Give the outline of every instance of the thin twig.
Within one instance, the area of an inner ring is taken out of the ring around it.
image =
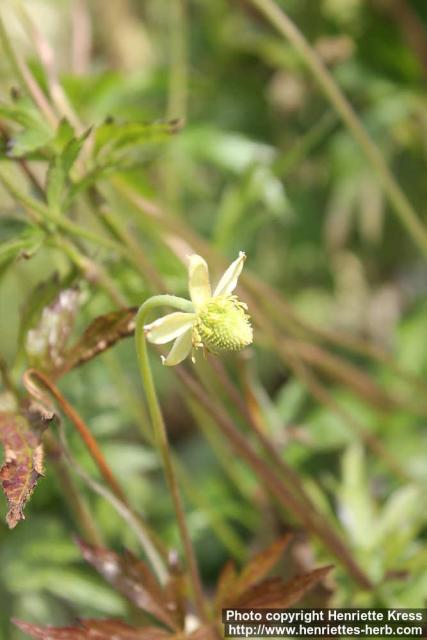
[[[168,581],[169,575],[161,556],[153,545],[150,538],[147,534],[146,528],[141,525],[141,521],[129,507],[112,492],[95,480],[84,470],[71,453],[65,434],[65,430],[61,424],[60,431],[61,444],[73,470],[78,474],[91,490],[102,497],[111,504],[119,515],[133,530],[155,571],[161,584],[165,584]]]
[[[30,95],[51,126],[56,127],[58,123],[58,119],[45,96],[35,80],[26,64],[18,56],[11,42],[0,13],[0,42],[2,45],[7,59],[22,90]]]
[[[63,457],[64,452],[50,430],[44,434],[43,441],[47,456],[54,469],[63,494],[76,521],[79,532],[89,542],[98,546],[103,545],[103,540],[92,514],[86,502],[76,486],[70,473],[70,469]]]
[[[301,503],[289,490],[287,486],[269,465],[257,455],[243,434],[238,431],[221,406],[213,402],[197,381],[182,367],[175,367],[175,372],[183,384],[186,391],[190,393],[202,404],[214,419],[221,432],[225,435],[237,455],[245,459],[249,465],[262,480],[279,502],[296,515],[308,530],[321,539],[330,550],[342,563],[360,586],[365,589],[372,589],[372,583],[368,577],[355,561],[340,538],[336,535],[333,542],[328,538],[324,534],[308,515],[306,510]]]

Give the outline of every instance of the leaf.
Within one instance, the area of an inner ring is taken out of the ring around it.
[[[219,610],[225,605],[222,604],[229,600],[231,594],[232,594],[238,579],[238,577],[235,565],[233,561],[228,561],[225,565],[220,575],[218,582],[216,594],[216,609]]]
[[[178,120],[170,120],[172,121],[147,123],[134,122],[118,123],[113,121],[109,121],[103,124],[96,129],[95,138],[95,153],[105,155],[124,148],[139,146],[144,144],[163,141],[178,131],[182,126],[182,122]]]
[[[78,621],[77,626],[65,627],[40,626],[15,619],[11,620],[19,629],[33,638],[44,640],[215,640],[216,636],[211,626],[202,626],[190,634],[182,633],[172,634],[158,627],[148,626],[141,628],[135,628],[119,620],[90,620]]]
[[[173,629],[177,626],[173,616],[176,606],[172,600],[168,600],[165,592],[144,562],[128,552],[121,556],[105,548],[94,546],[79,540],[78,544],[86,561],[92,565],[111,585],[130,600],[133,604],[142,609]]]
[[[14,528],[20,520],[25,518],[23,510],[35,487],[39,478],[43,475],[43,451],[41,443],[41,436],[46,426],[46,417],[35,410],[31,410],[26,414],[0,413],[0,439],[3,445],[5,453],[5,460],[0,470],[0,478],[3,490],[6,496],[8,504],[8,512],[6,518],[9,528]]]
[[[245,589],[246,589],[266,576],[266,575],[277,563],[282,555],[284,550],[289,543],[292,536],[291,534],[286,534],[286,535],[275,541],[265,550],[254,557],[241,572],[238,581],[238,589],[240,592]]]
[[[91,131],[91,128],[77,138],[74,137],[68,141],[63,150],[59,153],[51,160],[47,174],[46,185],[46,193],[47,201],[51,209],[57,212],[61,211],[64,193],[63,193],[68,181],[70,172],[83,146]]]
[[[7,242],[14,239],[18,236],[28,227],[28,223],[26,221],[16,217],[0,216],[0,242],[2,243]]]
[[[78,622],[78,626],[66,627],[53,627],[49,626],[45,627],[25,622],[13,618],[13,622],[19,629],[33,638],[44,640],[110,640],[114,637],[114,640],[164,640],[171,637],[169,633],[161,629],[154,627],[137,628],[132,627],[121,621],[117,620],[88,620]]]
[[[74,129],[71,125],[66,118],[62,118],[57,128],[56,133],[54,138],[51,142],[51,146],[55,153],[60,154],[64,149],[69,142],[75,137],[75,133]]]
[[[22,226],[16,225],[17,236],[5,241],[1,238],[2,230],[0,227],[0,275],[16,260],[21,258],[25,259],[29,259],[38,251],[42,244],[45,236],[39,228],[28,224],[22,224]]]
[[[269,571],[275,566],[283,553],[291,538],[291,534],[287,534],[274,542],[265,550],[258,554],[248,562],[239,575],[237,573],[233,562],[228,562],[225,566],[221,574],[218,582],[216,598],[216,608],[221,609],[228,600],[235,600],[242,594],[246,593],[250,587],[264,578]]]
[[[52,139],[54,135],[51,129],[39,115],[31,103],[25,99],[21,99],[12,105],[0,104],[0,116],[23,127],[22,131],[11,135],[8,147],[8,155],[12,157],[22,157],[42,148]]]
[[[73,287],[61,291],[54,301],[43,309],[38,324],[27,332],[25,347],[30,366],[35,367],[46,372],[53,372],[61,369],[64,363],[64,354],[67,342],[73,327],[79,304],[79,291]]]
[[[51,131],[48,132],[43,129],[35,128],[25,130],[16,134],[12,137],[10,139],[8,147],[9,151],[8,155],[15,158],[27,157],[34,152],[44,148],[48,144],[52,137]]]
[[[279,577],[265,578],[266,574],[276,565],[291,538],[289,533],[274,542],[265,550],[253,557],[238,576],[233,562],[227,563],[221,574],[218,584],[215,602],[217,612],[222,608],[232,607],[237,608],[257,607],[262,608],[287,607],[296,602],[310,589],[321,580],[331,570],[331,566],[320,568],[294,578],[287,582]]]
[[[86,330],[79,341],[69,350],[64,359],[65,361],[61,372],[65,372],[70,370],[85,363],[112,346],[120,339],[133,335],[135,328],[135,319],[137,308],[129,308],[112,312],[108,314],[100,316],[93,321]]]
[[[238,608],[286,608],[291,606],[300,600],[305,594],[325,577],[332,567],[326,566],[296,577],[285,583],[281,578],[271,578],[256,584],[229,605]]]
[[[25,343],[28,332],[39,324],[42,313],[45,308],[53,303],[55,299],[59,296],[60,292],[72,286],[75,279],[75,273],[71,271],[69,275],[67,275],[65,279],[61,279],[58,273],[56,272],[46,280],[39,283],[29,294],[21,308],[21,319],[18,337],[18,345],[20,351],[25,347]]]

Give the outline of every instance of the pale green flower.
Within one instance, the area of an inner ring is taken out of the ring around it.
[[[215,354],[223,352],[240,350],[252,343],[253,334],[249,316],[246,312],[247,306],[232,294],[236,286],[243,267],[246,256],[244,252],[240,252],[238,257],[225,272],[212,293],[207,262],[200,256],[195,254],[189,257],[189,291],[194,312],[174,312],[158,319],[144,327],[146,338],[154,344],[164,344],[174,340],[172,348],[167,357],[162,357],[163,364],[170,366],[180,363],[191,353],[194,362],[194,352],[198,347]]]

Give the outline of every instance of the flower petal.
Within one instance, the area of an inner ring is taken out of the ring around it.
[[[246,254],[241,251],[238,258],[230,265],[221,278],[214,292],[214,296],[227,295],[231,294],[234,290],[237,285],[238,279],[242,271],[244,263],[246,259]]]
[[[171,341],[180,336],[192,327],[195,316],[193,313],[175,312],[158,319],[144,327],[144,332],[146,337],[151,343],[158,344],[163,344]]]
[[[173,366],[178,364],[184,360],[191,352],[192,348],[192,331],[188,330],[183,334],[175,340],[171,350],[166,358],[162,356],[162,363],[167,366]]]
[[[195,307],[199,306],[207,300],[211,298],[211,287],[209,279],[209,273],[206,261],[201,256],[194,254],[189,257],[189,290],[191,299]]]

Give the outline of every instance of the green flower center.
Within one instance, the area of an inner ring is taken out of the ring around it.
[[[227,351],[239,351],[253,342],[253,333],[249,315],[245,312],[246,306],[235,296],[217,296],[209,300],[199,308],[193,328],[193,343],[195,347],[203,346],[215,354]]]

